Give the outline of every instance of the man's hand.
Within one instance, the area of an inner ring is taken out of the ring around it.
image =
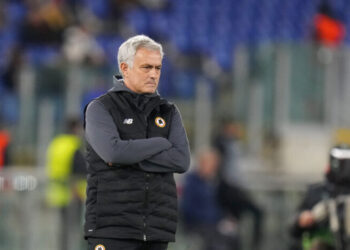
[[[305,211],[304,211],[300,214],[298,222],[299,226],[303,228],[309,227],[313,225],[315,221],[314,218],[314,217],[311,212],[312,211],[307,210]]]

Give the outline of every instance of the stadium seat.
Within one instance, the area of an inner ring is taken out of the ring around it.
[[[122,37],[117,36],[105,35],[101,35],[96,37],[97,43],[101,46],[104,51],[108,61],[109,64],[116,65],[117,63],[117,50],[123,41]]]
[[[25,49],[25,53],[30,63],[34,65],[43,65],[51,62],[56,59],[60,56],[60,51],[58,47],[52,46],[29,46]]]

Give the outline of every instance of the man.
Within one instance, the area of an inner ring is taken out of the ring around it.
[[[222,120],[222,127],[218,134],[214,140],[214,147],[217,149],[221,159],[220,166],[218,171],[219,175],[218,194],[219,199],[222,206],[227,208],[236,218],[239,222],[246,214],[253,219],[251,234],[252,239],[250,249],[259,249],[262,241],[263,212],[249,194],[244,186],[241,182],[242,177],[240,173],[239,159],[240,157],[240,149],[241,129],[238,123],[230,118]]]
[[[66,120],[66,131],[53,138],[47,150],[47,159],[46,170],[48,178],[48,183],[46,193],[46,200],[48,205],[53,208],[57,208],[60,213],[60,236],[58,237],[61,250],[69,249],[69,245],[82,243],[75,240],[73,244],[74,233],[82,231],[77,229],[81,224],[81,219],[83,204],[85,200],[86,180],[86,165],[84,157],[81,151],[81,136],[82,128],[80,120],[72,117]]]
[[[307,190],[298,209],[298,212],[290,228],[291,244],[289,249],[294,250],[305,249],[303,250],[322,249],[332,250],[335,249],[348,249],[349,241],[349,235],[350,227],[344,218],[348,218],[350,212],[348,203],[350,192],[350,146],[346,144],[340,144],[331,148],[329,155],[329,160],[324,177],[323,181],[310,185]]]
[[[299,206],[297,215],[296,215],[290,228],[290,232],[291,240],[289,248],[291,250],[299,250],[303,249],[306,250],[313,249],[313,245],[323,245],[325,249],[334,250],[334,240],[331,232],[329,229],[329,224],[328,220],[316,221],[313,210],[316,211],[314,208],[323,201],[329,198],[330,194],[330,185],[325,181],[315,183],[309,186]]]
[[[185,180],[181,205],[181,209],[184,221],[185,230],[191,235],[189,237],[194,238],[191,233],[200,237],[202,245],[201,250],[225,250],[238,249],[237,226],[235,219],[230,212],[230,208],[222,205],[219,200],[218,191],[218,176],[220,156],[214,149],[204,149],[198,154],[196,167],[194,171],[187,175]]]
[[[146,36],[138,35],[129,39],[119,47],[118,56],[119,69],[123,77],[117,81],[115,86],[105,94],[91,102],[86,108],[85,117],[85,130],[87,142],[88,180],[87,194],[85,236],[88,240],[90,250],[126,249],[131,250],[160,250],[167,249],[168,242],[174,241],[177,222],[177,196],[173,173],[183,173],[188,169],[190,161],[189,145],[179,112],[175,106],[159,96],[157,89],[160,77],[163,54],[162,46]]]

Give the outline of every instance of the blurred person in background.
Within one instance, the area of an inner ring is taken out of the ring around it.
[[[204,149],[197,155],[197,164],[195,170],[187,175],[184,184],[183,194],[181,204],[181,209],[185,230],[199,236],[202,242],[201,250],[238,250],[237,226],[236,221],[233,215],[229,213],[230,209],[224,208],[219,200],[219,193],[218,173],[220,160],[219,155],[214,149]]]
[[[99,65],[103,63],[105,57],[103,49],[99,45],[93,35],[89,30],[85,24],[78,25],[72,26],[65,30],[64,35],[63,52],[68,61],[74,64],[79,65],[89,64],[94,65]]]
[[[225,178],[226,175],[228,178],[237,179],[239,168],[238,169],[239,159],[238,159],[240,152],[240,139],[242,136],[242,130],[238,123],[233,119],[228,118],[226,119],[222,119],[218,133],[214,139],[213,145],[217,150],[220,155],[221,159],[220,167],[218,171],[220,178]]]
[[[310,250],[312,245],[320,245],[327,246],[326,250],[327,249],[334,249],[334,240],[329,229],[328,221],[323,221],[317,224],[312,213],[312,209],[316,204],[329,196],[327,184],[326,182],[320,182],[309,186],[305,195],[298,209],[298,213],[296,217],[290,230],[290,232],[292,239],[290,250]]]
[[[20,68],[22,64],[22,51],[20,47],[15,46],[9,50],[7,55],[8,59],[6,63],[0,72],[0,96],[1,100],[0,107],[0,120],[1,120],[8,125],[16,123],[18,121],[19,111],[18,88],[18,80]]]
[[[328,3],[328,1],[322,1],[314,18],[314,37],[316,42],[327,47],[335,47],[341,44],[344,40],[346,31],[344,23],[338,18],[337,18],[332,9]]]
[[[138,35],[130,38],[119,47],[118,54],[118,66],[123,78],[119,77],[114,87],[105,94],[94,100],[87,106],[85,114],[85,134],[87,143],[88,180],[86,210],[85,236],[88,240],[89,250],[113,249],[148,250],[167,250],[168,242],[174,242],[177,223],[177,192],[173,174],[185,172],[189,168],[190,156],[188,141],[179,111],[175,105],[160,97],[157,91],[162,66],[163,50],[161,45],[145,35]]]
[[[61,2],[59,1],[38,1],[32,0],[26,2],[27,8],[28,6],[28,11],[20,30],[20,34],[21,42],[25,45],[60,45],[63,40],[63,33],[64,29],[68,26],[68,18]]]
[[[46,167],[48,179],[48,186],[46,192],[47,202],[49,206],[60,210],[61,224],[59,232],[61,237],[58,237],[60,250],[64,250],[69,249],[69,242],[78,242],[72,236],[75,232],[79,230],[82,223],[82,216],[83,204],[85,200],[86,182],[86,166],[85,159],[81,151],[82,141],[81,142],[82,126],[79,119],[71,118],[66,121],[66,132],[58,135],[51,141],[47,151],[47,165]]]
[[[341,20],[340,16],[330,5],[331,1],[323,0],[319,5],[313,21],[313,39],[315,42],[315,46],[317,54],[317,59],[321,62],[326,64],[335,59],[334,53],[336,49],[340,47],[344,41],[346,36],[346,24],[345,20]]]
[[[248,214],[253,218],[252,239],[252,249],[259,249],[262,238],[262,227],[263,213],[259,207],[255,203],[246,190],[241,182],[241,178],[239,170],[240,140],[242,134],[242,130],[239,124],[233,119],[228,118],[223,120],[221,123],[221,128],[218,134],[214,140],[214,145],[220,155],[221,160],[218,172],[219,180],[218,193],[221,204],[225,207],[239,220],[243,215]]]
[[[350,215],[349,199],[350,189],[350,147],[346,144],[341,144],[334,147],[330,150],[329,163],[325,175],[325,180],[321,182],[310,185],[301,203],[296,217],[290,229],[290,233],[292,237],[291,250],[330,249],[328,250],[349,249],[350,245],[350,227],[348,219]]]

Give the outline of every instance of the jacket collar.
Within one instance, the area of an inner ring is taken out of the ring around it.
[[[136,95],[147,97],[154,97],[159,96],[159,93],[157,89],[155,93],[140,94],[136,93],[125,86],[124,81],[121,75],[115,75],[114,78],[114,86],[108,91],[111,92],[128,92],[132,94],[134,96],[138,96]]]

